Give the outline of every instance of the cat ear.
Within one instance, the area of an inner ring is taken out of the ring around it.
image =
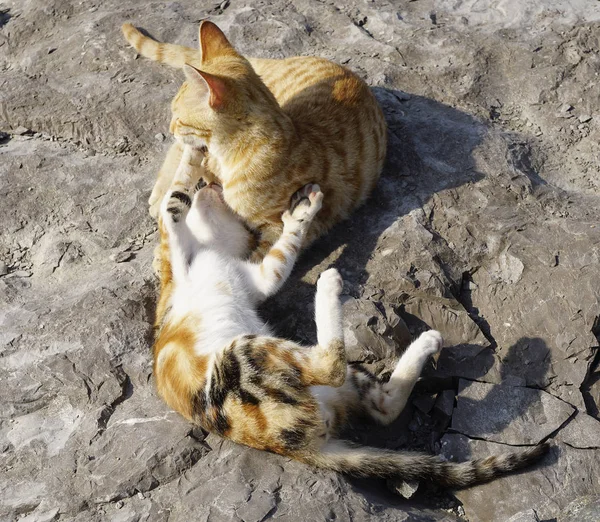
[[[227,85],[221,78],[206,72],[197,69],[189,64],[185,64],[183,69],[187,79],[193,84],[200,89],[202,93],[205,93],[209,106],[216,110],[223,108],[227,92]]]
[[[205,20],[200,23],[199,32],[199,44],[201,52],[202,60],[204,62],[219,56],[228,55],[237,55],[236,51],[227,39],[223,32],[212,22]]]

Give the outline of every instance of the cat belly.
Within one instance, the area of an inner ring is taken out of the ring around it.
[[[236,336],[248,334],[270,335],[268,328],[258,315],[249,297],[242,278],[233,263],[219,255],[200,254],[190,267],[188,284],[184,287],[176,290],[173,300],[173,312],[179,315],[192,314],[198,318],[197,340],[195,350],[198,355],[221,352]]]

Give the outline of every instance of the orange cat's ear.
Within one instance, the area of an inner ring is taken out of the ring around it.
[[[214,59],[219,56],[230,55],[237,55],[236,51],[227,39],[223,32],[212,22],[205,20],[200,23],[199,32],[199,43],[203,62]]]
[[[220,78],[207,72],[201,71],[188,64],[184,64],[184,72],[188,80],[193,84],[200,89],[200,92],[205,93],[209,106],[216,110],[223,108],[227,93],[227,84]]]

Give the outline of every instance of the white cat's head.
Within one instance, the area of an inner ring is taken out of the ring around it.
[[[197,191],[194,196],[192,207],[188,216],[187,221],[195,236],[204,244],[211,248],[227,254],[233,257],[242,258],[246,256],[254,242],[254,236],[246,227],[242,221],[228,206],[224,201],[221,186],[212,183]]]

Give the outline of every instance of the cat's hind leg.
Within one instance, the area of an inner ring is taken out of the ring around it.
[[[340,297],[343,286],[342,278],[336,269],[331,268],[322,273],[317,283],[317,289],[315,297],[315,320],[317,328],[317,346],[312,348],[311,353],[314,367],[313,371],[321,370],[322,376],[322,384],[337,387],[342,385],[346,377],[347,362],[343,334],[343,323],[342,308]]]
[[[382,384],[378,381],[373,381],[372,377],[363,370],[356,370],[352,378],[355,384],[360,391],[361,401],[366,412],[379,423],[385,425],[389,424],[395,420],[403,410],[427,360],[442,349],[443,341],[441,334],[434,330],[430,330],[420,335],[405,351],[398,362],[388,382]]]
[[[428,357],[438,352],[442,346],[442,339],[439,333],[432,330],[423,334],[409,346],[399,361],[389,381],[385,384],[360,364],[348,364],[346,379],[342,386],[335,388],[328,386],[314,386],[311,390],[319,404],[326,428],[324,439],[334,436],[345,426],[350,415],[366,415],[382,425],[387,425],[394,421],[402,411]]]

